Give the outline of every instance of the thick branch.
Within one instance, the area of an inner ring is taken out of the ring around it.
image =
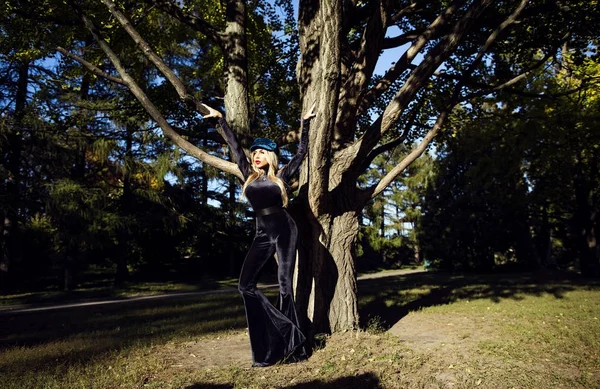
[[[249,109],[250,105],[248,91],[248,56],[246,34],[246,0],[227,0],[225,19],[226,19],[226,25],[223,37],[223,44],[222,49],[225,61],[224,68],[225,98],[224,103],[227,114],[229,124],[236,133],[241,134],[250,134]]]
[[[397,146],[404,142],[407,137],[409,133],[411,128],[415,125],[417,113],[417,110],[413,110],[413,113],[408,121],[408,123],[404,125],[404,130],[402,134],[398,137],[392,140],[387,143],[373,149],[367,156],[361,167],[356,171],[364,172],[369,166],[374,159],[379,155],[385,152],[393,149]]]
[[[471,64],[467,70],[466,74],[471,74],[479,64],[483,58],[485,54],[501,33],[503,31],[510,25],[514,23],[521,12],[523,11],[529,0],[522,0],[520,4],[515,11],[494,30],[487,39],[483,46],[481,48],[477,56]]]
[[[398,118],[405,107],[408,103],[421,87],[431,76],[434,72],[456,48],[466,33],[487,7],[491,6],[492,0],[481,0],[480,2],[476,2],[454,26],[454,27],[427,55],[408,78],[406,82],[387,107],[383,115],[380,128],[370,128],[363,137],[369,150],[380,139],[383,134],[389,130]]]
[[[340,102],[340,106],[336,123],[336,140],[340,143],[352,142],[354,136],[355,122],[357,115],[355,115],[357,103],[364,92],[371,78],[381,51],[381,47],[387,26],[387,9],[388,7],[387,0],[379,0],[374,8],[373,13],[370,17],[362,36],[360,49],[356,57],[356,61],[353,65],[352,70],[344,84],[341,91]]]
[[[456,104],[450,106],[439,115],[433,127],[426,135],[419,145],[410,153],[395,167],[383,177],[377,185],[366,191],[370,198],[373,198],[379,194],[411,164],[420,156],[421,156],[431,142],[444,125],[451,111]]]
[[[57,50],[67,57],[71,58],[80,63],[84,66],[92,73],[96,75],[107,79],[113,82],[123,85],[127,85],[122,79],[111,75],[103,71],[94,65],[90,63],[82,58],[72,53],[61,47],[57,47]]]
[[[394,65],[374,87],[365,94],[359,103],[358,113],[359,115],[365,112],[377,98],[383,94],[400,76],[405,70],[409,68],[412,61],[425,45],[431,40],[437,37],[448,23],[452,16],[465,0],[456,0],[440,15],[436,18]],[[447,37],[453,33],[448,33]]]
[[[432,129],[427,133],[422,142],[377,184],[365,192],[370,193],[372,199],[380,193],[417,158],[423,153],[436,135],[443,127],[453,108],[458,104],[460,95],[465,77],[455,85],[453,94],[445,108],[438,117]],[[526,6],[528,0],[522,0],[521,4],[517,8],[497,29],[492,32],[467,70],[467,74],[471,73],[481,61],[485,53],[504,29],[514,22],[520,13]]]
[[[418,37],[423,35],[423,31],[411,31],[413,32],[403,34],[398,36],[389,38],[385,38],[382,47],[383,50],[388,49],[395,48],[406,44],[414,40],[420,38]]]
[[[162,60],[153,50],[150,46],[141,36],[121,11],[118,10],[114,2],[110,0],[101,0],[108,8],[111,13],[120,23],[144,54],[157,68],[175,88],[181,100],[185,102],[202,114],[207,114],[208,112],[204,107],[189,94],[187,92],[185,87],[179,78],[175,74]]]
[[[387,107],[380,119],[373,124],[365,133],[351,148],[355,153],[355,158],[349,164],[350,170],[353,166],[360,166],[368,154],[374,147],[385,133],[391,128],[407,105],[418,91],[427,81],[435,71],[456,48],[464,36],[470,29],[472,25],[491,4],[492,0],[482,0],[474,3],[452,29],[427,55],[412,73]]]
[[[233,174],[243,180],[243,176],[235,164],[211,155],[205,152],[192,144],[182,137],[171,127],[163,116],[133,79],[126,71],[122,65],[120,60],[103,38],[98,30],[91,20],[86,17],[73,0],[69,0],[69,3],[76,11],[98,44],[113,64],[124,82],[130,90],[150,115],[162,129],[164,135],[189,154],[210,165],[215,167],[225,172]]]

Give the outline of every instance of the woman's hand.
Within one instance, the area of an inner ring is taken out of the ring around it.
[[[203,114],[203,119],[216,117],[217,118],[221,118],[224,116],[218,110],[214,109],[203,103],[201,103],[200,104],[200,105],[210,112],[207,114]]]
[[[316,103],[314,103],[310,109],[308,113],[307,113],[303,116],[303,120],[308,120],[316,116],[315,110],[316,106]]]

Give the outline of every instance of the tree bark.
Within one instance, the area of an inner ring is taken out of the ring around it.
[[[226,27],[223,42],[224,44],[223,51],[225,62],[224,73],[225,93],[224,103],[228,122],[235,133],[240,134],[249,134],[250,130],[250,123],[248,90],[246,26],[246,8],[245,1],[239,0],[228,0],[226,10]]]
[[[128,263],[130,240],[129,221],[127,220],[131,213],[134,203],[134,196],[132,186],[132,170],[134,162],[133,149],[133,137],[135,130],[134,125],[128,124],[126,128],[125,149],[125,153],[123,163],[123,192],[120,199],[121,211],[122,216],[126,219],[119,231],[116,264],[115,284],[122,287],[127,281],[129,276]]]
[[[308,329],[311,336],[316,334],[355,329],[358,325],[357,289],[355,261],[355,252],[358,235],[358,212],[351,210],[321,214],[317,219],[303,207],[304,211],[300,210],[292,211],[299,228],[300,237],[296,292],[296,303],[299,311],[307,315],[301,314],[299,319],[303,328]]]
[[[11,279],[11,268],[19,259],[20,248],[19,229],[19,222],[18,218],[21,200],[20,188],[21,184],[21,160],[23,137],[23,119],[25,115],[29,72],[29,62],[19,63],[18,70],[17,90],[15,98],[14,122],[10,128],[7,138],[8,148],[6,163],[7,176],[5,180],[6,190],[6,209],[2,223],[2,256],[0,260],[0,280],[3,288],[10,287]]]

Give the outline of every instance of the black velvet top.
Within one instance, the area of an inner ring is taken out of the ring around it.
[[[265,208],[282,205],[281,190],[279,186],[274,182],[268,179],[265,172],[263,176],[250,183],[246,188],[245,194],[254,210],[264,209]],[[277,172],[276,176],[282,180],[287,185],[299,168],[307,152],[309,120],[302,120],[301,140],[297,152],[291,160]],[[246,181],[253,171],[241,146],[236,137],[231,130],[224,118],[219,118],[219,123],[222,128],[237,164],[244,177]]]

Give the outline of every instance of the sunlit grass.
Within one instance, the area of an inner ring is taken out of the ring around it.
[[[600,386],[600,283],[584,279],[519,275],[476,275],[462,276],[428,273],[359,281],[360,309],[364,331],[340,333],[327,338],[325,346],[317,349],[308,362],[257,369],[235,363],[209,369],[178,364],[177,359],[189,358],[188,344],[243,334],[246,326],[243,302],[237,291],[152,300],[131,301],[110,305],[16,314],[0,314],[0,380],[2,388],[175,388],[197,389],[211,384],[213,388],[357,388],[476,388],[595,388]],[[409,345],[385,330],[406,318],[415,323],[414,333],[429,327],[442,329],[445,336],[425,347],[418,344]],[[273,299],[275,289],[266,292]]]

